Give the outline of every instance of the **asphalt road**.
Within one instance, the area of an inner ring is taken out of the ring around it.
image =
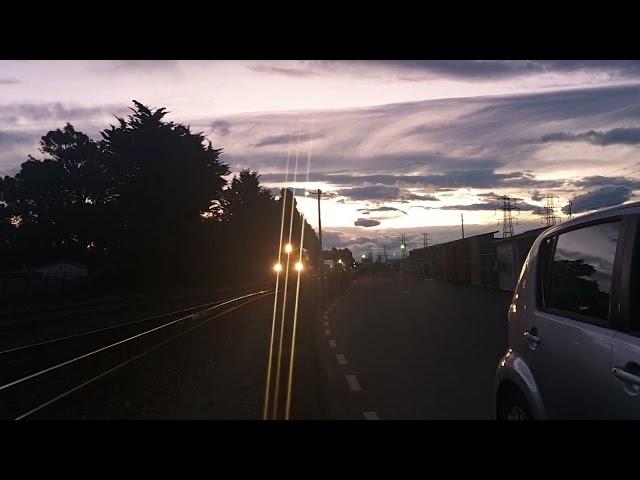
[[[0,346],[0,418],[29,419],[262,419],[274,300],[273,292],[241,292],[216,294],[198,306],[192,302],[77,318],[6,331]],[[321,306],[304,284],[299,308],[292,413],[293,419],[490,419],[493,414],[493,373],[507,342],[506,313],[510,294],[471,287],[458,287],[436,281],[405,277],[398,272],[357,278],[345,292]],[[288,296],[277,419],[283,415],[294,298]],[[275,353],[271,380],[276,373]]]
[[[511,297],[508,293],[474,287],[455,286],[442,282],[402,276],[399,272],[359,277],[325,315],[317,327],[326,396],[325,418],[342,419],[493,419],[493,377],[499,358],[505,353],[508,337],[506,313]]]

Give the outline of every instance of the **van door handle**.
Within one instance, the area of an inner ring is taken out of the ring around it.
[[[524,333],[525,338],[526,337],[529,342],[529,345],[530,349],[535,350],[541,342],[541,338],[537,336],[537,329],[536,327],[532,327],[529,331],[525,332]]]
[[[640,377],[627,371],[621,367],[615,367],[611,370],[614,376],[624,382],[629,383],[640,386]]]

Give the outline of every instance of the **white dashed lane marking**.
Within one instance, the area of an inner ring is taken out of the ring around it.
[[[324,324],[325,327],[328,327],[329,326],[329,322],[325,321]]]
[[[331,336],[331,331],[330,329],[326,329],[324,330],[325,336]]]
[[[381,420],[375,411],[366,411],[368,412],[363,412],[363,415],[366,420]]]
[[[336,356],[337,360],[340,365],[347,365],[348,363],[344,355],[342,354],[336,354]]]
[[[353,391],[362,391],[362,389],[355,375],[346,375],[346,380],[352,392]]]
[[[334,340],[329,340],[329,346],[332,348],[337,348],[336,341]]]

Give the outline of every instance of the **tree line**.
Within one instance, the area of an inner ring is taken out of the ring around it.
[[[283,190],[277,198],[267,189],[261,186],[258,172],[244,170],[229,179],[230,169],[221,159],[222,148],[215,148],[203,133],[193,133],[189,126],[165,120],[166,108],[152,109],[135,100],[131,114],[100,132],[100,140],[94,140],[68,123],[63,127],[49,132],[40,139],[40,151],[44,158],[29,157],[15,176],[0,177],[0,271],[37,266],[62,259],[85,263],[100,278],[123,285],[221,284],[267,280],[278,255],[283,201],[286,197],[285,228],[287,233],[293,207],[293,231],[297,242],[304,221],[305,247],[315,262],[321,255],[317,235],[299,212],[292,192]]]

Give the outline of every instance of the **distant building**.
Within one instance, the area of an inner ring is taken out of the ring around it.
[[[499,273],[498,278],[498,285],[500,289],[508,291],[514,291],[519,275],[525,260],[535,240],[547,227],[543,227],[531,230],[507,238],[497,239],[494,242],[497,249],[498,269]]]
[[[58,261],[46,265],[37,269],[37,272],[41,274],[43,278],[79,277],[84,277],[88,276],[88,269],[86,265],[69,261]]]

